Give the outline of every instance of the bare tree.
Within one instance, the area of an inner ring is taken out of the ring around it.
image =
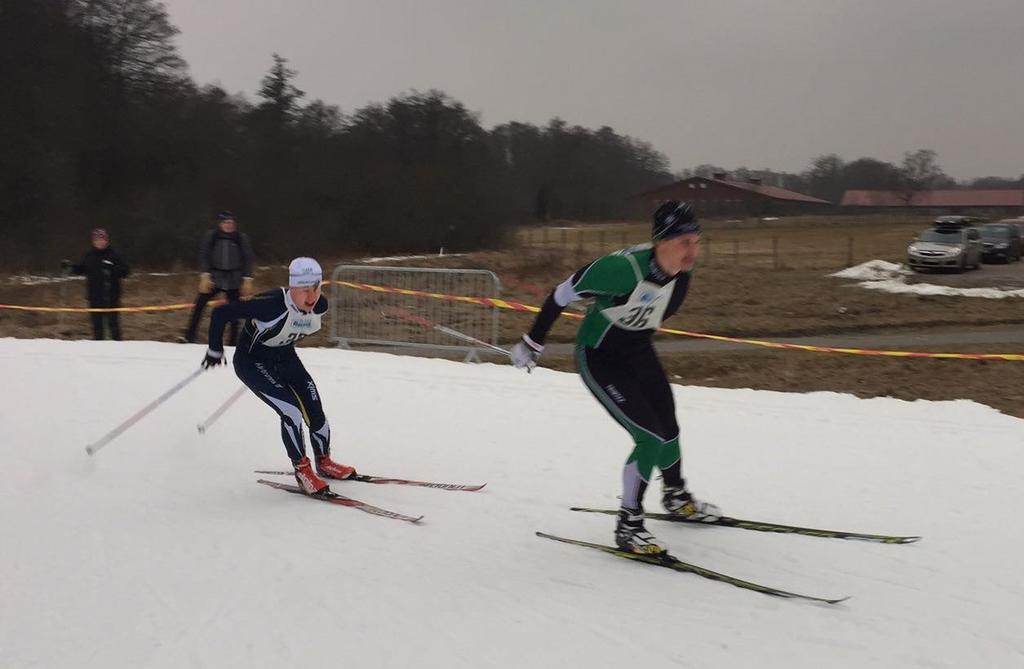
[[[841,157],[834,153],[819,156],[814,159],[810,169],[805,175],[811,195],[836,203],[840,200],[845,189],[843,181],[843,170],[845,165]]]
[[[994,176],[989,176],[973,179],[968,186],[973,189],[989,189],[994,190],[1017,189],[1024,187],[1024,175],[1019,179],[1012,179]]]
[[[182,82],[186,74],[186,63],[179,57],[172,41],[179,31],[170,23],[163,3],[152,0],[73,0],[69,6],[69,11],[73,19],[96,35],[100,43],[104,45],[109,66],[118,77],[116,92],[147,92],[159,87]]]
[[[920,149],[914,152],[905,153],[900,172],[903,187],[901,191],[905,203],[909,205],[913,198],[915,193],[932,190],[942,186],[950,185],[952,180],[944,173],[937,161],[937,153],[930,149]]]
[[[900,169],[890,163],[867,157],[863,157],[848,163],[844,167],[843,171],[844,189],[881,190],[899,190],[902,185]]]

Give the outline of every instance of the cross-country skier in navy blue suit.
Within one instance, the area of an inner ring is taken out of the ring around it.
[[[245,319],[245,326],[232,360],[235,371],[241,381],[280,416],[283,443],[294,467],[296,480],[306,494],[315,495],[330,490],[323,478],[344,479],[356,474],[353,467],[334,462],[330,457],[330,429],[316,385],[298,357],[294,347],[297,341],[321,329],[321,319],[328,309],[328,302],[321,292],[322,272],[320,265],[312,258],[301,257],[293,260],[289,267],[289,286],[260,293],[249,300],[224,304],[213,311],[209,331],[209,347],[201,365],[208,369],[224,362],[223,333],[228,322]],[[316,473],[305,453],[304,424],[308,426],[315,459]]]

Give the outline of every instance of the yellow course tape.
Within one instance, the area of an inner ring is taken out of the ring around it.
[[[193,303],[183,303],[179,304],[131,307],[92,308],[82,307],[52,307],[30,306],[0,304],[1,309],[29,312],[52,313],[112,313],[149,312],[161,312],[187,309],[192,307]],[[223,304],[225,300],[215,300],[207,303],[213,306]]]
[[[661,333],[772,348],[796,350],[824,353],[835,353],[855,355],[907,358],[956,359],[983,360],[1024,361],[1024,354],[982,353],[939,353],[881,350],[817,346],[728,337],[667,328],[658,328]],[[535,313],[539,311],[538,307],[494,298],[459,296],[349,282],[337,281],[338,285],[359,290],[365,290],[470,303],[518,311]],[[573,312],[562,312],[566,316],[579,319],[584,315]]]
[[[658,328],[658,332],[675,335],[770,348],[869,356],[910,358],[1024,361],[1024,354],[998,353],[934,353],[817,346],[728,337],[668,328]],[[333,283],[347,288],[415,297],[422,297],[494,307],[507,310],[535,313],[541,311],[538,307],[496,298],[461,296],[343,281],[325,281],[324,286]],[[38,307],[0,304],[0,309],[49,313],[161,312],[192,308],[191,303],[169,305],[108,308]],[[574,312],[562,312],[566,316],[580,320],[584,315]],[[219,304],[224,301],[215,301],[210,304]]]

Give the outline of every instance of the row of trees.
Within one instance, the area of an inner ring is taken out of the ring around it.
[[[761,178],[763,183],[811,195],[837,204],[847,190],[885,190],[906,193],[908,197],[915,192],[940,189],[1024,189],[1024,173],[1017,180],[990,176],[959,183],[944,173],[938,161],[937,153],[929,148],[905,153],[902,163],[898,165],[868,157],[846,162],[836,153],[815,157],[806,170],[798,174],[765,170],[753,170],[743,167],[733,171],[731,176],[742,180],[753,177]],[[711,177],[713,173],[727,171],[713,165],[706,164],[680,172],[680,178],[698,176]]]
[[[233,209],[262,259],[282,259],[292,255],[480,248],[501,243],[511,225],[534,219],[563,218],[588,219],[624,216],[626,194],[670,180],[667,159],[647,144],[603,128],[592,130],[554,120],[542,127],[516,122],[485,130],[476,115],[440,91],[414,92],[346,113],[318,99],[308,100],[287,60],[275,54],[255,101],[192,81],[172,42],[177,31],[156,0],[0,0],[0,88],[6,102],[0,106],[0,266],[43,267],[81,247],[91,226],[109,227],[116,243],[137,264],[164,265],[180,259],[191,263],[198,238],[216,209]]]
[[[672,180],[667,159],[650,145],[603,127],[593,131],[555,119],[543,126],[513,122],[485,130],[476,115],[440,91],[414,92],[346,113],[318,99],[307,100],[286,60],[275,54],[255,101],[192,81],[172,42],[177,32],[157,0],[0,0],[0,193],[0,267],[42,268],[78,250],[91,227],[109,227],[119,248],[137,265],[164,265],[193,259],[196,242],[216,209],[233,209],[264,260],[278,260],[297,254],[337,255],[358,252],[464,250],[499,245],[516,223],[554,219],[599,220],[629,216],[626,196]],[[759,176],[766,182],[837,202],[845,189],[919,189],[952,185],[930,150],[909,153],[900,167],[866,157],[849,163],[834,154],[816,158],[806,172],[796,174],[740,168],[735,176]],[[710,174],[718,169],[706,164],[691,172]],[[998,187],[991,177],[983,186]]]

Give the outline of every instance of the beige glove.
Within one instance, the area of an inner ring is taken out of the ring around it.
[[[204,272],[200,274],[198,285],[198,292],[202,294],[211,293],[213,290],[213,282],[211,274],[207,272]]]
[[[240,297],[245,298],[251,297],[253,293],[253,277],[243,277],[240,287]]]

